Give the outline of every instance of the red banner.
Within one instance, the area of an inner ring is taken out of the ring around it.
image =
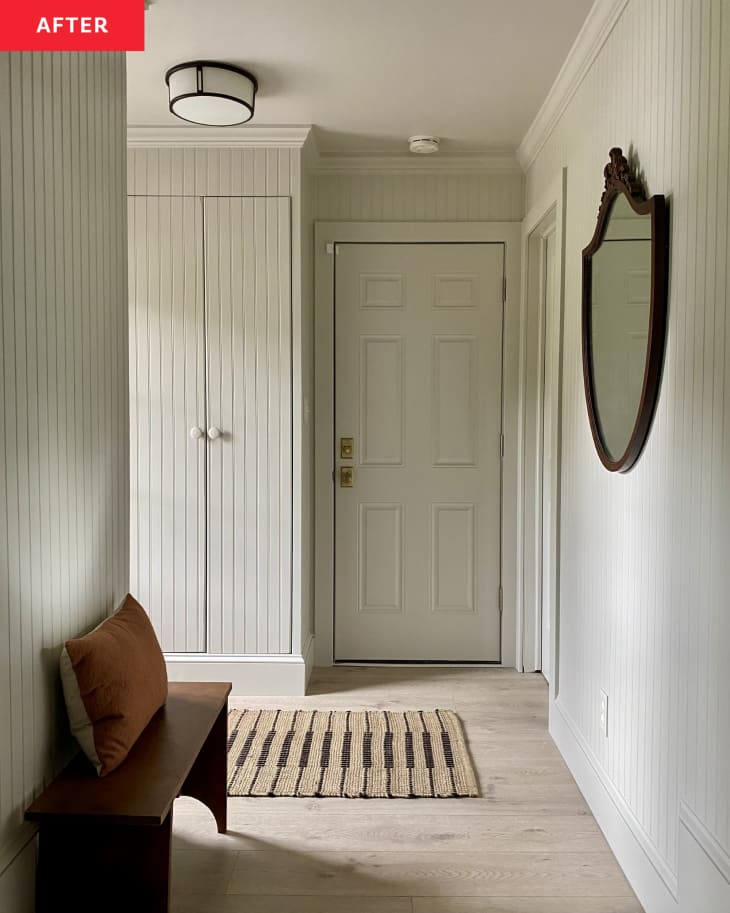
[[[13,0],[2,5],[5,7],[0,20],[0,50],[9,51],[113,51],[144,50],[144,28],[145,0]]]

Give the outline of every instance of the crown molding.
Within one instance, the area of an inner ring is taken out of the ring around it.
[[[130,125],[127,129],[127,144],[129,148],[254,148],[271,147],[307,149],[308,170],[317,174],[337,175],[348,174],[398,174],[402,175],[515,173],[521,173],[522,169],[515,156],[508,153],[475,157],[453,156],[426,157],[376,156],[325,156],[318,152],[314,133],[311,126],[251,126],[239,128],[220,128],[185,126],[140,126]]]
[[[311,131],[311,126],[257,126],[220,128],[214,127],[170,126],[138,126],[130,125],[127,129],[127,143],[129,148],[172,147],[201,148],[206,147],[251,148],[269,147],[290,148],[303,148]]]
[[[526,173],[545,144],[592,65],[624,10],[630,0],[596,0],[583,25],[545,100],[517,149],[517,159]]]
[[[321,155],[311,164],[311,171],[320,175],[345,175],[349,174],[372,175],[389,175],[477,174],[500,173],[522,173],[522,169],[513,154],[501,154],[476,157],[452,157],[440,155],[423,157],[411,156],[407,158],[398,156],[331,156]]]

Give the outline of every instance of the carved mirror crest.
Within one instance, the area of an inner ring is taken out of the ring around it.
[[[593,238],[583,251],[582,314],[582,338],[584,381],[590,425],[599,457],[607,470],[626,472],[636,462],[647,439],[659,391],[666,332],[668,271],[668,211],[664,197],[659,194],[646,199],[620,148],[613,148],[604,171],[605,187],[601,200]]]

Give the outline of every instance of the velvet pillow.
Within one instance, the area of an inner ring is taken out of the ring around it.
[[[66,642],[60,661],[62,684],[72,732],[99,775],[104,776],[121,764],[152,717],[167,700],[167,677],[164,657],[147,613],[129,593],[117,611],[86,636]]]

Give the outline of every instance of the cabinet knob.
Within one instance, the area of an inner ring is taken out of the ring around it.
[[[208,436],[211,440],[215,440],[222,436],[222,430],[215,426],[211,426],[208,430]]]
[[[190,430],[189,434],[192,439],[196,440],[200,439],[204,436],[204,432],[201,428],[197,426],[193,426]]]

